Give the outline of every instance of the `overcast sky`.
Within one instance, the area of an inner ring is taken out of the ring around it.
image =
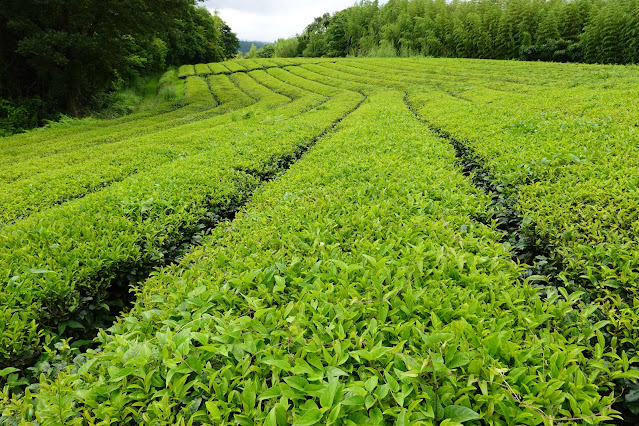
[[[287,38],[302,32],[307,25],[311,23],[316,16],[320,16],[326,13],[332,13],[354,5],[357,0],[241,0],[208,0],[203,3],[211,12],[218,10],[221,18],[228,24],[241,40],[273,42],[279,38]]]

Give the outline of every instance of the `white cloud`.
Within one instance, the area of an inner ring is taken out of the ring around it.
[[[218,10],[220,16],[242,40],[273,42],[279,38],[287,38],[302,32],[306,26],[312,22],[315,17],[328,13],[332,13],[346,8],[355,4],[355,0],[273,0],[259,1],[237,0],[208,0],[203,3],[211,12]]]

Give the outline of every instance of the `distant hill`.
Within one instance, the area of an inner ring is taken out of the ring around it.
[[[240,41],[240,47],[239,51],[243,53],[241,54],[246,54],[250,49],[253,43],[257,47],[255,48],[259,49],[263,46],[270,43],[265,42],[255,41]]]

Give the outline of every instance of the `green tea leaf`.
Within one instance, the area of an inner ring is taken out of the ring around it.
[[[476,412],[469,408],[462,406],[455,405],[451,405],[444,408],[444,417],[454,422],[461,423],[468,421],[479,419],[480,415]]]
[[[293,426],[310,426],[318,423],[322,417],[322,412],[318,409],[312,409],[307,411],[304,415],[297,419],[293,420]]]
[[[265,399],[269,399],[281,396],[281,390],[279,386],[275,386],[268,389],[258,396],[258,401],[261,401]]]

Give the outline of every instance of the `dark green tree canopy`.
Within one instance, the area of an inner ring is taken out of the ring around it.
[[[206,9],[196,7],[195,0],[4,0],[0,12],[0,99],[28,99],[38,97],[49,109],[60,110],[77,115],[95,93],[111,90],[131,80],[137,76],[186,62],[218,61],[229,57],[237,38],[219,17],[211,15]]]
[[[226,23],[222,22],[220,28],[222,35],[222,44],[224,59],[230,59],[234,57],[240,48],[240,41],[236,35]]]

